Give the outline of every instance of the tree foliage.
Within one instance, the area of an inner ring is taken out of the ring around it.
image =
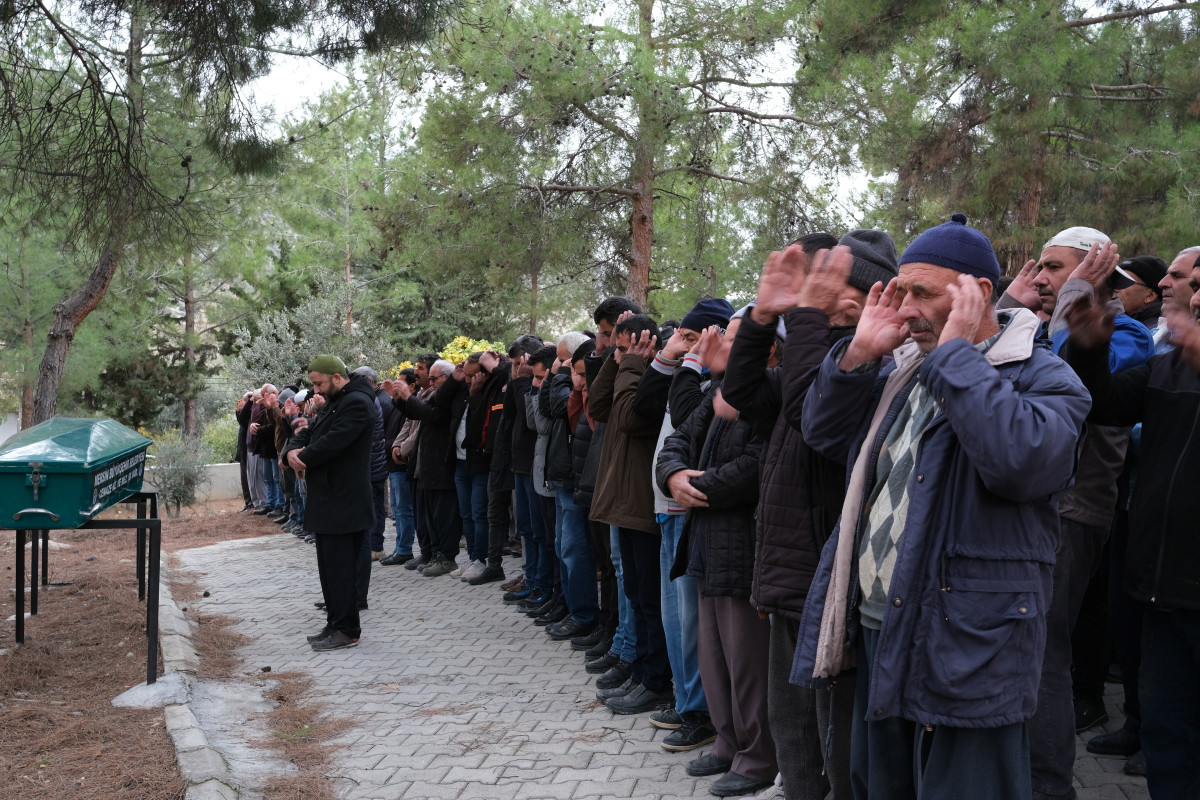
[[[1200,167],[1200,55],[1196,11],[1153,4],[1052,2],[988,3],[823,0],[801,45],[796,111],[832,128],[832,158],[850,164],[858,161],[879,178],[876,219],[902,239],[961,210],[988,233],[1010,270],[1019,267],[1050,233],[1073,224],[1106,230],[1128,252],[1172,252],[1194,242],[1194,178]]]

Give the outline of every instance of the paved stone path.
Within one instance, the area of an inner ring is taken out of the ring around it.
[[[683,766],[699,753],[669,753],[658,746],[662,734],[641,716],[615,716],[594,700],[594,677],[584,672],[582,654],[549,639],[526,617],[500,602],[498,583],[474,587],[448,576],[428,579],[398,566],[374,565],[368,612],[363,612],[363,637],[357,648],[318,654],[309,649],[304,637],[321,629],[325,618],[312,606],[319,598],[314,549],[288,534],[225,543],[178,553],[181,568],[194,573],[211,596],[191,603],[197,610],[241,619],[238,630],[253,640],[242,652],[248,670],[299,671],[313,677],[313,690],[332,712],[353,720],[354,728],[340,736],[333,778],[337,789],[349,800],[464,798],[539,800],[554,798],[637,798],[641,800],[706,797],[711,778],[689,778]],[[1123,759],[1095,757],[1085,752],[1080,739],[1075,783],[1081,800],[1146,800],[1145,781],[1122,774]],[[1111,713],[1120,697],[1109,697]]]

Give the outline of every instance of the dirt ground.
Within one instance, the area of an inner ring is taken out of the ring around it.
[[[186,786],[175,764],[174,752],[161,709],[114,708],[112,698],[145,680],[145,605],[137,599],[135,530],[50,532],[49,587],[39,591],[39,614],[26,619],[24,645],[15,646],[14,595],[16,560],[14,531],[0,531],[1,590],[7,611],[0,618],[0,787],[0,796],[16,799],[165,800],[182,797]],[[267,519],[239,513],[241,501],[215,501],[183,510],[179,519],[162,519],[162,546],[165,553],[231,540],[277,533],[278,528]],[[219,674],[228,667],[205,658],[205,636],[221,639],[225,625],[202,619],[196,644],[202,655],[201,672]],[[279,719],[287,726],[315,718],[317,711],[296,703],[282,703]],[[302,696],[304,686],[283,676],[279,700]],[[194,588],[183,582],[173,588],[178,603],[184,606]],[[136,517],[135,507],[117,506],[104,513],[106,517]],[[306,742],[313,761],[319,765],[319,749]],[[26,587],[32,575],[26,556]]]

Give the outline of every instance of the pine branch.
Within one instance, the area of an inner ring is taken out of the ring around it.
[[[757,184],[747,180],[717,173],[692,165],[683,165],[659,171],[654,174],[655,178],[674,172],[684,171],[703,176],[725,181],[741,184],[746,186],[755,187]]]
[[[609,120],[603,118],[587,107],[583,104],[578,102],[572,102],[572,106],[575,108],[588,119],[629,143],[633,143],[633,139],[628,132]]]
[[[796,87],[796,82],[754,82],[726,76],[712,76],[687,83],[676,84],[675,88],[696,88],[715,83],[734,85],[752,89],[767,88],[792,88]]]
[[[1121,102],[1132,102],[1136,103],[1165,101],[1170,99],[1164,96],[1152,96],[1134,97],[1118,95],[1081,94],[1069,93],[1054,94],[1053,97],[1058,98],[1087,99],[1091,100]]]
[[[633,190],[615,186],[582,185],[562,184],[519,184],[520,188],[533,191],[546,191],[566,193],[614,194],[626,197],[636,197],[638,193]]]
[[[1134,9],[1112,13],[1096,17],[1089,17],[1061,23],[1057,27],[1061,29],[1068,29],[1085,27],[1111,21],[1142,17],[1179,10],[1183,10],[1199,6],[1199,2],[1180,2],[1172,5],[1139,9]]]

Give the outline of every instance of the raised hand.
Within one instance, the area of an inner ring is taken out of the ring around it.
[[[664,347],[661,353],[662,357],[667,360],[676,361],[689,351],[690,347],[689,343],[679,329],[676,329]]]
[[[884,289],[881,283],[874,284],[868,294],[853,340],[839,363],[843,370],[849,371],[863,364],[877,361],[903,343],[908,335],[907,328],[899,314],[901,302],[898,279],[892,279]]]
[[[708,507],[707,495],[691,485],[691,479],[704,474],[704,471],[685,469],[672,474],[668,479],[667,484],[669,490],[676,503],[685,508]]]
[[[853,264],[853,254],[848,246],[840,245],[831,250],[822,250],[816,254],[809,268],[807,277],[799,291],[796,305],[817,309],[832,317],[837,311],[841,310],[843,296]]]
[[[1071,274],[1070,278],[1077,278],[1085,280],[1094,287],[1098,288],[1103,285],[1118,263],[1120,258],[1116,244],[1112,241],[1102,244],[1093,244],[1084,259]]]
[[[648,361],[652,359],[657,352],[657,337],[650,333],[650,331],[642,331],[636,340],[632,342],[628,350],[627,355],[633,355],[638,356]]]
[[[957,338],[963,338],[974,344],[982,320],[986,301],[979,283],[969,275],[960,274],[956,282],[946,285],[951,298],[951,310],[938,341],[938,346]]]
[[[701,332],[700,338],[691,351],[700,362],[702,366],[708,366],[713,355],[720,346],[722,334],[719,328],[714,325],[707,328]]]
[[[772,252],[768,257],[760,277],[756,302],[751,314],[755,322],[764,325],[771,325],[779,315],[798,304],[798,295],[806,277],[806,264],[808,257],[799,245],[791,245],[783,251]]]
[[[1087,297],[1082,297],[1064,311],[1064,318],[1069,330],[1069,340],[1071,345],[1090,349],[1106,344],[1112,339],[1116,311],[1110,311]]]
[[[1019,271],[1007,289],[1005,293],[1022,306],[1036,313],[1041,310],[1041,301],[1036,287],[1033,283],[1033,279],[1037,272],[1037,260],[1029,260]]]
[[[534,374],[532,367],[529,363],[529,354],[525,353],[520,356],[515,362],[514,373],[519,378],[530,377]]]
[[[1170,332],[1170,341],[1176,348],[1181,358],[1195,370],[1200,372],[1200,323],[1193,314],[1183,310],[1177,304],[1165,309],[1166,323]]]
[[[717,417],[730,421],[738,420],[740,412],[725,401],[719,387],[714,397],[714,412]]]
[[[491,373],[500,362],[500,356],[496,351],[488,349],[480,357],[479,362],[482,369],[486,372]]]

